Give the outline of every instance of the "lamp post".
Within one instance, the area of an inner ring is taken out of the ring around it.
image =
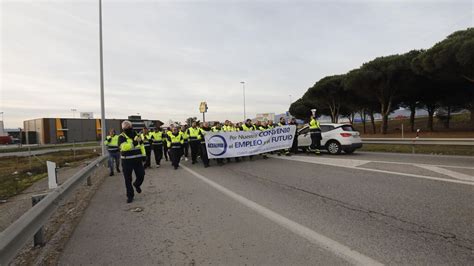
[[[244,113],[244,122],[246,119],[246,110],[245,95],[245,82],[243,81],[239,82],[242,84],[243,90],[243,97]]]
[[[71,110],[73,113],[73,118],[75,118],[75,112],[78,110],[74,108],[71,109]]]
[[[106,127],[105,129],[106,124],[105,117],[104,94],[104,87],[103,66],[103,53],[102,32],[102,0],[99,0],[99,33],[100,65],[100,85],[101,107],[101,140],[102,156],[106,155],[105,139]]]

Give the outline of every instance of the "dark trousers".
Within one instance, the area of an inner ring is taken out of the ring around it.
[[[189,142],[191,150],[191,154],[192,162],[195,163],[198,155],[199,154],[200,146],[200,141],[198,140],[192,140]],[[205,149],[205,144],[204,147]]]
[[[297,135],[295,135],[293,141],[291,149],[291,152],[296,154],[297,152],[298,154],[298,140]]]
[[[312,142],[310,148],[314,150],[315,149],[320,149],[321,145],[321,138],[322,140],[321,132],[319,131],[313,131],[315,132],[310,132],[311,140]]]
[[[175,169],[179,166],[180,158],[182,154],[182,147],[171,147],[173,148],[169,148],[169,154],[172,165],[176,168]]]
[[[151,145],[147,145],[149,146],[145,146],[146,158],[146,160],[144,166],[146,168],[151,166]]]
[[[207,154],[206,143],[201,143],[200,146],[201,158],[203,162],[204,166],[209,166],[209,159]]]
[[[163,147],[164,155],[165,158],[167,162],[168,160],[169,156],[168,158],[169,153],[168,152],[168,148],[166,143],[164,143]]]
[[[183,152],[185,157],[188,157],[189,151],[188,153],[189,148],[189,144],[188,141],[184,141],[183,148]]]
[[[133,159],[123,159],[122,162],[123,175],[124,175],[126,189],[126,193],[128,198],[133,198],[134,196],[134,190],[132,184],[132,173],[135,172],[135,174],[136,178],[134,183],[133,183],[136,187],[140,187],[143,182],[145,174],[142,158],[135,158]]]
[[[119,172],[120,162],[120,152],[118,151],[109,151],[108,163],[108,167],[109,167],[111,173],[114,173],[114,159],[115,161],[115,167]]]
[[[157,145],[155,144],[153,145],[152,146],[153,150],[156,164],[159,165],[160,165],[162,157],[163,157],[163,145],[161,144]]]

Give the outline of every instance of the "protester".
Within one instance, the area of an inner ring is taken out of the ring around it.
[[[161,166],[161,161],[163,154],[163,141],[164,141],[162,129],[158,126],[154,130],[151,134],[152,143],[152,147],[156,164],[158,168]]]
[[[178,127],[173,127],[172,129],[172,133],[168,134],[168,141],[167,145],[168,145],[170,159],[173,166],[175,170],[178,169],[181,156],[182,156],[182,149],[184,141],[183,136],[183,134],[179,131]]]
[[[122,121],[122,127],[123,131],[120,135],[118,140],[118,144],[122,161],[123,173],[125,181],[127,199],[127,203],[131,203],[134,198],[134,191],[133,187],[135,187],[137,193],[141,193],[141,186],[144,180],[145,173],[142,161],[146,159],[146,155],[145,150],[142,139],[136,133],[133,129],[131,121]],[[132,175],[134,171],[136,178],[134,183],[132,185]]]
[[[107,147],[108,153],[109,153],[108,164],[110,171],[110,176],[114,176],[114,160],[115,162],[116,170],[119,174],[120,172],[120,152],[119,148],[118,143],[119,136],[115,134],[115,129],[110,129],[109,134],[104,142],[104,143]]]

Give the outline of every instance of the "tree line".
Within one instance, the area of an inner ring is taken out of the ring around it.
[[[345,74],[324,77],[318,81],[299,99],[291,104],[289,110],[292,115],[300,119],[308,119],[310,115],[310,109],[318,108],[318,115],[329,115],[333,123],[337,123],[340,117],[347,117],[352,123],[356,114],[360,115],[365,134],[366,128],[366,118],[370,119],[373,133],[377,132],[374,120],[375,114],[380,114],[382,118],[381,133],[386,134],[388,129],[388,115],[400,107],[410,109],[410,128],[414,132],[415,113],[417,109],[425,109],[428,113],[427,128],[432,131],[434,114],[438,110],[442,110],[445,117],[445,126],[449,127],[451,113],[463,109],[470,110],[470,126],[474,129],[474,27],[469,29],[454,32],[445,39],[426,50],[414,50],[401,54],[378,57]]]

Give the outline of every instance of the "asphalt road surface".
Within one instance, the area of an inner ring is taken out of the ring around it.
[[[183,162],[179,170],[173,170],[169,162],[164,162],[162,167],[147,170],[142,194],[137,194],[132,204],[126,204],[125,190],[122,176],[109,177],[98,191],[62,254],[60,264],[97,264],[120,265],[163,264],[208,264],[231,265],[240,264],[263,265],[342,265],[349,264],[472,265],[474,258],[474,158],[376,153],[357,153],[353,155],[332,156],[324,155],[319,157],[302,155],[287,157],[273,156],[266,161],[257,156],[239,163],[233,162],[217,167],[214,161],[210,168]]]

